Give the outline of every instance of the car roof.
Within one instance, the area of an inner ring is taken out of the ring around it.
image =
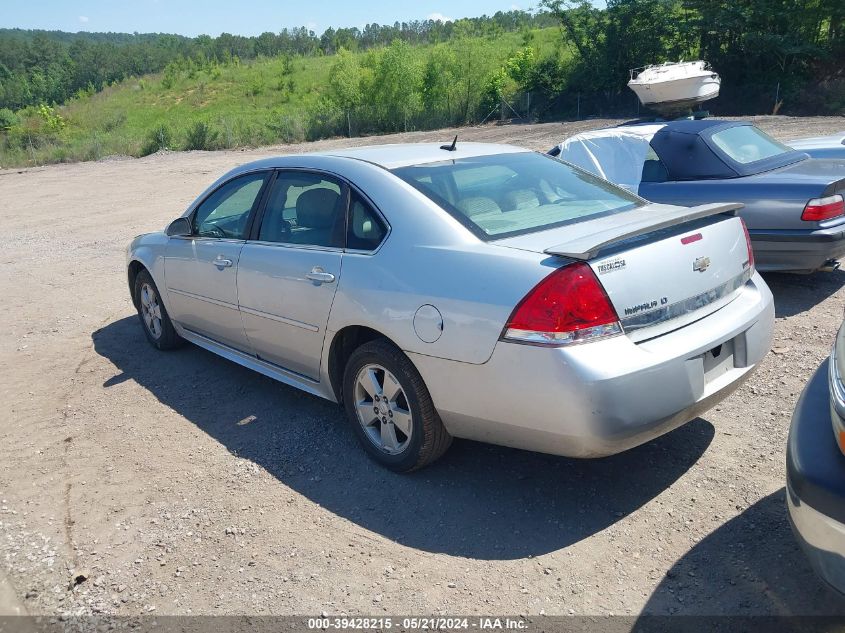
[[[358,161],[389,170],[402,167],[484,156],[519,153],[529,153],[533,151],[520,147],[503,144],[462,142],[458,140],[455,151],[449,151],[440,148],[445,143],[409,143],[376,145],[353,148],[281,155],[255,160],[235,167],[216,180],[206,191],[203,196],[227,180],[257,170],[288,169],[339,169],[338,160]]]
[[[674,132],[678,132],[688,134],[697,134],[704,130],[716,127],[726,128],[752,125],[748,122],[742,121],[728,121],[716,119],[682,119],[665,122],[664,128]]]
[[[502,154],[531,152],[531,150],[511,145],[502,144],[458,142],[454,151],[448,151],[440,148],[445,143],[413,143],[374,145],[351,148],[283,155],[261,159],[238,166],[223,176],[221,180],[257,169],[266,169],[308,167],[314,167],[315,159],[347,159],[361,161],[390,170],[402,167],[459,159]]]
[[[662,130],[685,134],[696,135],[705,130],[716,127],[723,129],[734,127],[751,125],[751,122],[739,121],[728,121],[716,119],[680,119],[671,121],[647,121],[622,124],[613,128],[605,128],[595,132],[607,132],[611,130],[622,130],[629,131],[633,134],[654,135],[657,131]]]
[[[378,165],[387,169],[458,159],[509,153],[528,152],[525,148],[502,144],[462,142],[459,139],[453,152],[440,148],[444,145],[449,146],[451,142],[439,143],[417,143],[389,144],[360,147],[314,153],[320,155],[350,158],[364,161]]]
[[[622,124],[617,126],[597,129],[578,133],[566,140],[577,139],[591,139],[611,137],[642,137],[649,141],[660,131],[673,132],[684,134],[696,135],[705,130],[718,127],[722,129],[733,127],[752,125],[751,123],[742,121],[727,121],[715,119],[689,120],[684,119],[671,121],[640,121]],[[563,147],[565,141],[558,146]]]

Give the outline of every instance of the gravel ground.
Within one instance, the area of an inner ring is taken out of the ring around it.
[[[267,155],[384,141],[370,137],[246,151],[167,153],[144,158],[0,171],[3,219],[0,329],[2,420],[0,426],[0,613],[67,614],[485,614],[845,614],[845,603],[815,579],[792,538],[784,508],[784,448],[791,412],[802,387],[828,353],[843,313],[845,273],[766,277],[777,300],[776,347],[743,387],[705,416],[648,445],[608,459],[579,461],[459,441],[441,461],[420,473],[398,477],[367,461],[337,406],[288,388],[191,346],[173,353],[156,353],[146,344],[129,300],[124,273],[124,248],[134,234],[160,229],[215,177],[236,164]],[[545,150],[571,133],[610,122],[588,122],[460,129],[461,139],[507,142]],[[762,117],[756,122],[781,139],[844,130],[842,118]],[[398,135],[388,140],[449,140],[453,130]]]

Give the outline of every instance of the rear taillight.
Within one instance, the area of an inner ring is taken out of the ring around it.
[[[840,193],[834,195],[810,200],[805,207],[801,216],[803,221],[820,221],[830,219],[845,214],[845,201]]]
[[[747,248],[747,258],[748,256],[747,268],[753,269],[755,264],[754,256],[750,234],[744,221],[741,217],[740,220],[743,230],[746,242]]]
[[[545,345],[565,345],[620,334],[622,330],[618,317],[604,289],[589,266],[580,262],[557,269],[539,283],[517,306],[509,319],[502,338],[508,340]]]

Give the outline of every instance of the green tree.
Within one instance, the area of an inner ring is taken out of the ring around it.
[[[457,123],[468,123],[478,120],[479,116],[478,112],[483,98],[484,88],[490,74],[494,71],[496,62],[493,53],[494,43],[490,40],[486,40],[464,34],[457,38],[452,45],[455,52],[456,63],[455,72],[456,83],[457,113]]]
[[[457,88],[457,61],[455,51],[449,46],[442,43],[432,48],[426,61],[422,76],[422,104],[429,125],[455,124],[455,107]]]
[[[505,68],[508,74],[522,90],[526,90],[530,81],[536,63],[534,49],[529,46],[524,46],[508,58],[505,64]]]
[[[422,102],[421,93],[422,68],[415,50],[407,43],[397,39],[381,54],[373,80],[373,93],[379,118],[383,123],[385,129],[393,131],[402,130],[407,131],[415,116],[420,110]]]
[[[363,97],[362,84],[362,70],[358,62],[357,56],[342,47],[338,52],[337,58],[329,71],[330,97],[336,106],[345,114],[347,126],[348,136],[352,137],[352,115],[360,105]]]

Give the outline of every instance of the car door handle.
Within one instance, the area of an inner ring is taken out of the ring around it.
[[[325,271],[319,267],[314,267],[310,272],[305,275],[307,279],[319,283],[330,283],[334,282],[336,278],[334,274]]]
[[[233,263],[231,259],[223,258],[220,254],[212,263],[219,268],[232,267]]]

